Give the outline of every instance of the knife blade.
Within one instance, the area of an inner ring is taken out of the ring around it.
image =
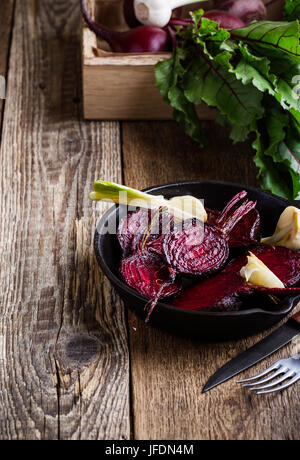
[[[294,337],[300,334],[300,312],[291,318],[282,326],[265,338],[263,339],[252,347],[231,360],[216,372],[207,382],[202,391],[204,393],[221,384],[258,363],[283,347],[292,341]]]

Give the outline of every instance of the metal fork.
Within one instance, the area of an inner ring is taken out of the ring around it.
[[[300,353],[290,358],[279,360],[263,372],[253,377],[236,382],[239,383],[245,383],[243,387],[251,387],[250,390],[258,392],[255,394],[265,394],[273,392],[282,390],[297,382],[300,378]],[[261,380],[257,380],[264,376],[268,376]],[[274,380],[273,380],[276,376],[281,376]],[[264,390],[262,391],[256,391],[258,390]],[[246,383],[247,382],[252,382],[250,383]]]

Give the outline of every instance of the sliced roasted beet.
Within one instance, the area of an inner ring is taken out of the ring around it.
[[[163,234],[157,238],[157,235],[152,235],[152,238],[148,239],[148,240],[144,248],[149,251],[163,256],[163,248],[162,246],[165,238],[165,234],[172,233],[176,231],[180,228],[185,229],[191,226],[203,225],[204,224],[197,219],[194,218],[175,224],[174,220],[166,221],[167,227],[165,225]]]
[[[294,287],[300,282],[300,251],[296,252],[285,248],[279,247],[266,246],[262,245],[251,251],[285,284],[286,288],[282,289],[277,288],[273,289],[250,285],[240,275],[240,271],[247,263],[247,256],[241,256],[234,260],[221,272],[182,292],[179,297],[173,301],[173,305],[180,308],[191,310],[201,310],[205,309],[221,311],[235,310],[239,307],[242,297],[258,291],[279,297],[284,297],[290,295],[298,295],[300,292],[300,287]]]
[[[174,219],[169,213],[145,209],[141,209],[130,213],[126,217],[121,220],[117,233],[118,240],[122,249],[124,258],[132,254],[138,250],[144,245],[148,244],[154,241],[164,234],[169,232],[170,230],[174,230]]]
[[[120,270],[124,279],[129,286],[152,301],[151,308],[148,315],[150,315],[154,307],[159,299],[169,297],[179,293],[181,289],[181,284],[175,280],[174,272],[170,270],[164,261],[159,255],[145,251],[140,251],[132,256],[122,260]]]
[[[172,304],[177,307],[189,310],[203,310],[207,309],[217,311],[230,311],[238,309],[240,305],[240,295],[253,292],[253,289],[244,281],[242,277],[233,272],[225,272],[223,271],[182,292],[179,297],[173,300]]]
[[[300,281],[300,251],[295,251],[282,247],[276,247],[263,244],[251,249],[251,252],[263,262],[282,282],[287,287],[295,287]],[[245,256],[241,256],[235,259],[228,264],[224,271],[227,272],[231,272],[240,273],[240,271],[247,263],[247,253]]]
[[[278,277],[286,287],[293,287],[297,285],[300,281],[300,251],[295,251],[282,247],[278,247],[262,245],[256,248],[250,250],[255,255]]]
[[[217,218],[215,225],[199,223],[196,226],[190,225],[182,230],[166,235],[162,247],[164,256],[169,264],[176,272],[187,275],[206,276],[222,269],[225,265],[229,256],[229,247],[228,242],[230,233],[240,221],[245,216],[255,208],[256,203],[247,201],[241,204],[237,209],[233,209],[235,204],[241,199],[245,197],[246,192],[241,192],[229,202],[225,209]]]
[[[141,210],[134,212],[130,212],[127,217],[123,218],[120,223],[117,232],[117,237],[120,245],[122,249],[123,255],[125,257],[132,253],[132,247],[135,246],[136,239],[140,238],[144,231],[145,231],[148,220],[148,214],[147,210]]]
[[[258,286],[254,289],[257,291],[271,295],[281,298],[283,298],[289,296],[296,296],[300,294],[300,287],[295,287],[277,288],[273,288],[271,289]]]
[[[221,231],[216,227],[204,224],[196,226],[192,225],[180,232],[172,233],[166,236],[162,246],[165,257],[169,265],[176,271],[182,274],[195,275],[200,276],[204,274],[210,274],[223,267],[228,259],[229,253],[228,244]]]

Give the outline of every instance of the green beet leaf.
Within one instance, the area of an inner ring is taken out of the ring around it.
[[[286,0],[284,11],[284,16],[287,21],[292,21],[296,19],[300,20],[300,0]]]
[[[197,115],[196,106],[204,102],[209,106],[217,109],[217,122],[230,128],[230,136],[234,143],[244,141],[252,132],[257,136],[252,146],[256,151],[254,161],[257,166],[262,187],[278,195],[292,199],[300,199],[300,107],[299,103],[300,85],[300,67],[299,22],[292,17],[291,0],[287,0],[285,15],[289,11],[291,22],[278,22],[266,21],[254,22],[246,27],[229,32],[219,27],[217,23],[202,17],[203,10],[192,14],[194,23],[185,28],[177,31],[178,46],[171,59],[158,63],[156,67],[156,81],[165,101],[174,108],[174,117],[188,134],[202,147],[206,145],[206,140]],[[299,0],[293,2],[293,14],[297,13]]]

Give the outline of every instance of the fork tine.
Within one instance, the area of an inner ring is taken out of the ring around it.
[[[274,392],[282,390],[288,387],[296,382],[300,379],[300,375],[295,375],[295,377],[290,380],[286,383],[278,387],[273,388],[269,390],[260,391],[255,394],[265,394]]]
[[[281,367],[281,363],[280,365],[278,362],[273,365],[269,367],[269,368],[257,375],[247,379],[242,379],[244,380],[237,381],[237,383],[244,383],[252,381],[257,379],[266,375],[273,370],[278,369]]]
[[[255,391],[263,389],[275,387],[279,384],[291,377],[293,377],[295,376],[295,372],[293,371],[289,371],[285,373],[281,376],[281,377],[273,381],[273,380],[269,383],[268,384],[257,387],[254,387],[250,389],[251,391]]]
[[[253,381],[250,383],[244,384],[243,387],[253,387],[257,385],[260,385],[264,383],[268,382],[278,376],[285,372],[288,369],[283,369],[282,366],[275,372],[270,373],[267,378],[260,380]]]

